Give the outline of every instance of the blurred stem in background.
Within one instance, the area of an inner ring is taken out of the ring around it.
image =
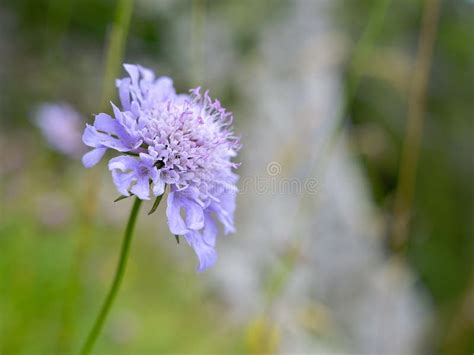
[[[123,59],[127,36],[133,11],[133,0],[119,0],[118,2],[112,30],[108,43],[105,62],[104,77],[102,83],[102,94],[100,104],[100,109],[104,110],[108,108],[109,102],[114,95],[115,85],[115,78],[118,76]]]
[[[361,37],[352,51],[352,59],[349,64],[347,69],[346,98],[344,104],[340,109],[339,117],[343,120],[347,113],[347,110],[353,100],[363,72],[364,65],[371,56],[374,49],[374,45],[383,26],[388,9],[391,3],[391,0],[384,0],[375,2],[366,27]],[[337,132],[341,132],[340,128]],[[343,126],[342,123],[339,127]]]
[[[101,330],[115,298],[123,278],[129,254],[131,241],[133,236],[133,232],[137,217],[142,201],[136,196],[128,221],[123,240],[120,256],[112,285],[99,313],[89,334],[81,350],[81,354],[85,355],[90,353]]]
[[[201,85],[204,75],[204,26],[206,14],[206,0],[193,0],[192,4],[191,21],[191,54],[190,59],[192,71],[192,82],[193,86]]]
[[[472,338],[474,323],[473,317],[465,316],[473,313],[474,305],[474,273],[471,273],[471,277],[469,285],[461,297],[455,310],[453,317],[449,321],[447,329],[449,330],[444,335],[440,349],[440,353],[448,355],[459,354],[467,354],[472,353],[472,346],[473,338]]]
[[[400,164],[398,182],[395,198],[393,220],[393,229],[391,242],[393,250],[397,252],[405,249],[406,243],[408,236],[409,222],[415,187],[417,166],[419,158],[423,129],[426,104],[427,90],[432,60],[433,50],[437,32],[438,22],[440,7],[440,0],[426,0],[424,7],[418,49],[412,75],[413,80],[411,85],[408,106],[406,128]]]
[[[405,251],[409,235],[410,220],[416,184],[417,167],[420,154],[426,106],[427,92],[431,69],[434,45],[436,40],[440,13],[441,0],[426,0],[425,2],[416,60],[414,65],[408,107],[406,128],[400,163],[398,184],[396,192],[393,219],[394,217],[391,245],[395,252],[401,253]],[[474,274],[471,269],[469,282],[466,289],[460,296],[455,307],[453,316],[446,319],[442,311],[438,315],[437,325],[448,323],[445,327],[446,331],[440,334],[439,347],[440,354],[463,354],[472,353],[472,337],[473,319],[468,316],[474,306]]]
[[[77,307],[77,300],[80,294],[79,272],[88,246],[89,237],[94,227],[93,222],[96,214],[99,194],[100,178],[100,173],[96,170],[86,172],[88,175],[81,211],[83,221],[81,236],[76,245],[73,258],[71,265],[71,270],[65,298],[65,304],[62,319],[62,323],[59,331],[58,348],[59,352],[64,353],[70,348],[75,328],[75,311]],[[114,95],[115,79],[119,73],[121,64],[123,60],[127,36],[133,11],[133,0],[119,0],[117,5],[111,32],[107,39],[107,48],[105,54],[104,74],[102,81],[102,92],[100,101],[98,104],[99,112],[103,112],[107,110],[108,104]]]

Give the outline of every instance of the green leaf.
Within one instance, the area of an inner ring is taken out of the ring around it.
[[[116,202],[117,202],[127,198],[131,196],[127,196],[121,195],[123,196],[120,196],[113,201]]]
[[[163,192],[163,194],[159,196],[156,198],[151,210],[148,213],[148,215],[150,215],[155,212],[159,205],[164,194]]]

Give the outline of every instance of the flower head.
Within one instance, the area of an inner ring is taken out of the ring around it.
[[[34,115],[34,122],[40,129],[50,146],[56,150],[70,157],[77,158],[84,152],[83,146],[81,143],[81,130],[82,118],[70,105],[63,103],[47,103],[39,106]]]
[[[200,88],[192,89],[189,95],[177,95],[170,78],[164,77],[156,78],[151,70],[138,66],[125,64],[129,77],[116,81],[122,109],[112,104],[113,116],[102,113],[96,115],[94,125],[87,125],[83,137],[84,143],[94,149],[83,156],[83,165],[90,167],[98,163],[108,148],[123,154],[111,159],[108,166],[118,191],[124,196],[135,195],[141,199],[149,199],[153,196],[160,196],[164,193],[165,187],[169,186],[166,212],[170,231],[174,235],[183,236],[199,257],[199,272],[213,265],[216,259],[215,242],[218,232],[214,217],[223,224],[225,233],[234,232],[233,218],[237,188],[235,184],[238,178],[231,169],[238,167],[231,160],[240,149],[239,139],[231,131],[232,115],[223,108],[218,100],[212,100],[207,91],[202,94]]]

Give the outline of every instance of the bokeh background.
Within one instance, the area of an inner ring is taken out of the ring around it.
[[[205,354],[275,353],[342,354],[471,354],[474,350],[473,132],[474,56],[474,3],[470,1],[359,0],[4,0],[0,2],[0,354],[76,354],[107,291],[113,275],[130,201],[113,202],[117,195],[104,162],[88,171],[80,163],[81,144],[76,144],[84,123],[93,121],[93,114],[109,109],[107,102],[116,99],[113,79],[124,75],[121,62],[142,64],[173,78],[179,92],[200,84],[234,113],[236,130],[245,145],[237,160],[242,162],[235,235],[218,239],[219,260],[214,268],[200,274],[195,271],[196,259],[191,249],[168,233],[162,205],[152,217],[141,212],[124,283],[94,352],[100,354],[200,353]],[[60,134],[76,148],[66,154],[49,143],[37,121],[44,103],[65,103],[79,113],[69,130]]]

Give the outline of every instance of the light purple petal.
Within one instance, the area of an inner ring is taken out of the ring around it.
[[[139,116],[140,114],[140,105],[135,101],[133,101],[130,106],[130,110],[135,116]]]
[[[187,241],[194,250],[199,260],[199,265],[197,271],[201,272],[210,267],[214,265],[217,259],[217,253],[213,247],[205,243],[199,233],[194,231],[185,235]]]
[[[119,90],[119,95],[122,106],[124,110],[130,111],[130,80],[129,78],[125,78],[117,81],[117,86]]]
[[[129,189],[134,179],[134,173],[132,172],[128,172],[124,173],[119,170],[114,170],[113,169],[112,174],[113,181],[116,187],[119,192],[120,193],[125,196],[130,196]]]
[[[109,161],[108,166],[109,170],[112,170],[117,169],[123,171],[131,170],[135,170],[137,167],[139,163],[137,159],[131,156],[123,155],[113,158]]]
[[[166,183],[171,184],[177,183],[179,180],[179,176],[175,171],[171,170],[167,171],[164,171],[163,174],[163,178]]]
[[[155,161],[155,159],[151,156],[148,154],[144,153],[140,153],[139,155],[141,162],[145,165],[149,167],[151,167],[154,165]]]
[[[182,235],[187,234],[188,230],[180,214],[181,207],[178,194],[177,192],[170,192],[168,196],[167,203],[167,207],[166,211],[168,223],[171,233],[175,235]]]
[[[98,136],[97,132],[94,127],[86,123],[86,127],[82,136],[82,140],[85,145],[92,147],[98,147],[101,145],[99,136]]]
[[[140,66],[138,66],[138,67],[143,78],[143,80],[148,81],[146,82],[151,82],[155,79],[155,75],[153,71],[150,69]]]
[[[109,161],[108,166],[109,170],[111,170],[114,183],[117,189],[122,195],[129,196],[129,190],[132,183],[136,178],[136,170],[139,164],[138,160],[136,158],[129,156],[123,155],[114,158]]]
[[[125,64],[123,65],[125,69],[129,74],[131,78],[133,86],[134,85],[136,85],[138,81],[139,73],[138,67],[135,65],[127,64]]]
[[[204,226],[204,215],[202,207],[194,201],[188,199],[184,199],[183,206],[186,212],[186,225],[189,229],[196,230],[201,230]]]
[[[237,195],[235,191],[227,190],[219,196],[219,201],[211,203],[210,209],[215,212],[219,220],[223,225],[225,234],[233,233],[235,232],[233,216],[234,216],[236,195]]]
[[[122,113],[118,107],[114,104],[111,101],[111,106],[112,106],[115,118],[117,120],[120,122],[122,122]]]
[[[135,185],[133,185],[130,191],[138,197],[143,200],[149,200],[150,198],[150,190],[149,179],[150,178],[141,176],[137,180]]]
[[[87,168],[90,168],[97,164],[102,158],[106,152],[107,148],[95,148],[87,153],[82,157],[82,161],[83,165]]]
[[[95,119],[94,124],[95,129],[106,133],[113,134],[117,134],[117,121],[115,120],[110,116],[106,114],[102,113],[101,113],[97,115],[96,115]]]
[[[216,238],[218,234],[218,229],[216,224],[209,213],[205,213],[205,224],[204,228],[202,232],[203,239],[205,243],[211,246],[215,245]]]
[[[165,189],[165,184],[163,180],[159,177],[158,178],[154,180],[153,193],[155,196],[159,196],[163,194]]]
[[[132,150],[128,145],[124,145],[120,140],[109,135],[104,133],[98,132],[95,127],[86,124],[86,128],[84,132],[82,137],[84,144],[85,144],[91,147],[105,147],[117,150],[122,152],[126,152]]]
[[[128,152],[134,149],[128,145],[123,143],[121,140],[117,139],[105,134],[101,134],[101,141],[100,139],[101,145],[102,145],[112,149],[114,149],[120,152]]]
[[[173,81],[168,77],[161,77],[156,80],[155,85],[154,97],[152,97],[156,100],[163,101],[174,98],[177,95],[173,86]]]

